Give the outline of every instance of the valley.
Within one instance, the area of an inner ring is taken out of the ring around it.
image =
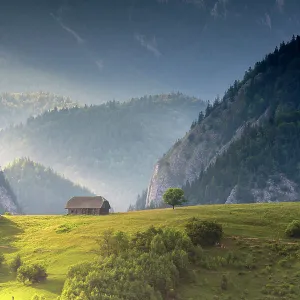
[[[195,278],[191,281],[187,279],[181,282],[176,291],[179,299],[197,300],[201,294],[201,299],[271,299],[299,299],[300,289],[296,283],[300,270],[300,266],[297,258],[300,253],[300,241],[286,238],[284,232],[290,222],[297,219],[300,213],[300,207],[298,203],[279,203],[272,204],[219,205],[188,207],[174,209],[152,210],[140,212],[120,213],[100,217],[84,216],[6,216],[0,218],[0,249],[5,257],[5,262],[0,269],[0,298],[4,300],[11,300],[12,295],[17,300],[30,300],[35,295],[44,296],[46,300],[56,299],[61,293],[69,267],[80,262],[92,261],[100,254],[98,241],[106,229],[121,230],[129,234],[133,234],[139,230],[145,230],[152,225],[156,227],[183,229],[188,217],[198,217],[204,220],[213,220],[223,225],[224,231],[224,238],[222,242],[223,247],[203,248],[202,263],[194,268]],[[26,286],[15,281],[15,275],[11,274],[6,266],[16,254],[20,254],[23,260],[29,263],[42,262],[47,268],[49,275],[45,283]],[[224,262],[229,254],[242,258],[242,262],[235,264]],[[228,280],[228,286],[224,291],[221,287],[222,277],[225,273]],[[62,227],[70,230],[60,231]]]
[[[299,3],[295,1],[159,0],[124,1],[114,0],[81,0],[25,1],[13,0],[4,4],[0,16],[0,300],[300,300],[300,133],[300,35]]]

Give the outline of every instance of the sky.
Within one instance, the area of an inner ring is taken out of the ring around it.
[[[246,70],[283,41],[291,39],[292,35],[300,33],[300,5],[299,0],[172,0],[8,0],[2,0],[0,14],[0,92],[17,92],[42,90],[70,96],[75,100],[87,103],[101,103],[112,99],[121,100],[155,93],[178,91],[207,100],[211,100],[218,95],[222,95],[233,81],[241,78]]]

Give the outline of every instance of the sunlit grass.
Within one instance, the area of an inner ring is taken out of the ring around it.
[[[48,299],[56,299],[62,289],[66,273],[70,266],[77,263],[91,260],[96,257],[98,249],[97,240],[103,231],[109,228],[126,231],[130,233],[147,228],[151,225],[160,226],[170,226],[183,228],[186,219],[195,216],[205,219],[215,220],[222,223],[227,237],[235,236],[259,238],[259,240],[284,238],[284,231],[287,224],[293,220],[298,219],[300,215],[300,203],[272,204],[202,206],[171,209],[146,211],[115,214],[107,216],[9,216],[0,218],[0,249],[5,255],[6,261],[9,262],[15,254],[19,253],[24,261],[29,263],[40,262],[46,265],[49,275],[47,282],[33,286],[25,286],[15,281],[15,277],[5,266],[0,268],[0,300],[11,300],[13,295],[16,300],[30,300],[34,294],[44,295]],[[205,278],[213,277],[212,273],[205,271],[199,278],[205,274]],[[196,284],[188,293],[192,293],[198,289]],[[208,294],[211,287],[205,289]],[[191,295],[191,299],[198,299]],[[181,292],[184,293],[184,285]]]

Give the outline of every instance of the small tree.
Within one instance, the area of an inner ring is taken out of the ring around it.
[[[288,224],[288,225],[285,231],[286,236],[293,238],[300,238],[300,222],[299,220],[295,220]]]
[[[164,203],[165,203],[172,206],[173,208],[173,209],[178,205],[182,205],[182,204],[187,202],[187,201],[184,197],[184,192],[182,189],[178,188],[168,188],[163,195],[163,199]]]
[[[222,225],[212,221],[203,221],[198,218],[193,218],[189,219],[185,227],[186,232],[187,234],[190,238],[194,245],[199,245],[203,247],[208,246],[212,246],[221,241],[221,240],[223,236],[223,230]]]
[[[17,271],[22,264],[22,262],[21,258],[19,254],[17,254],[13,259],[10,264],[10,268],[12,272],[17,272]]]
[[[36,283],[44,281],[46,279],[48,275],[44,266],[38,264],[34,264],[32,265],[24,265],[19,267],[17,273],[17,280],[24,283],[24,285],[27,281],[31,283]]]

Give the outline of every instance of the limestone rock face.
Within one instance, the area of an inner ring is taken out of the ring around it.
[[[3,172],[0,169],[0,212],[8,212],[12,214],[16,214],[20,213],[20,209],[18,206],[16,198],[13,192],[10,187],[9,183],[6,180]]]

